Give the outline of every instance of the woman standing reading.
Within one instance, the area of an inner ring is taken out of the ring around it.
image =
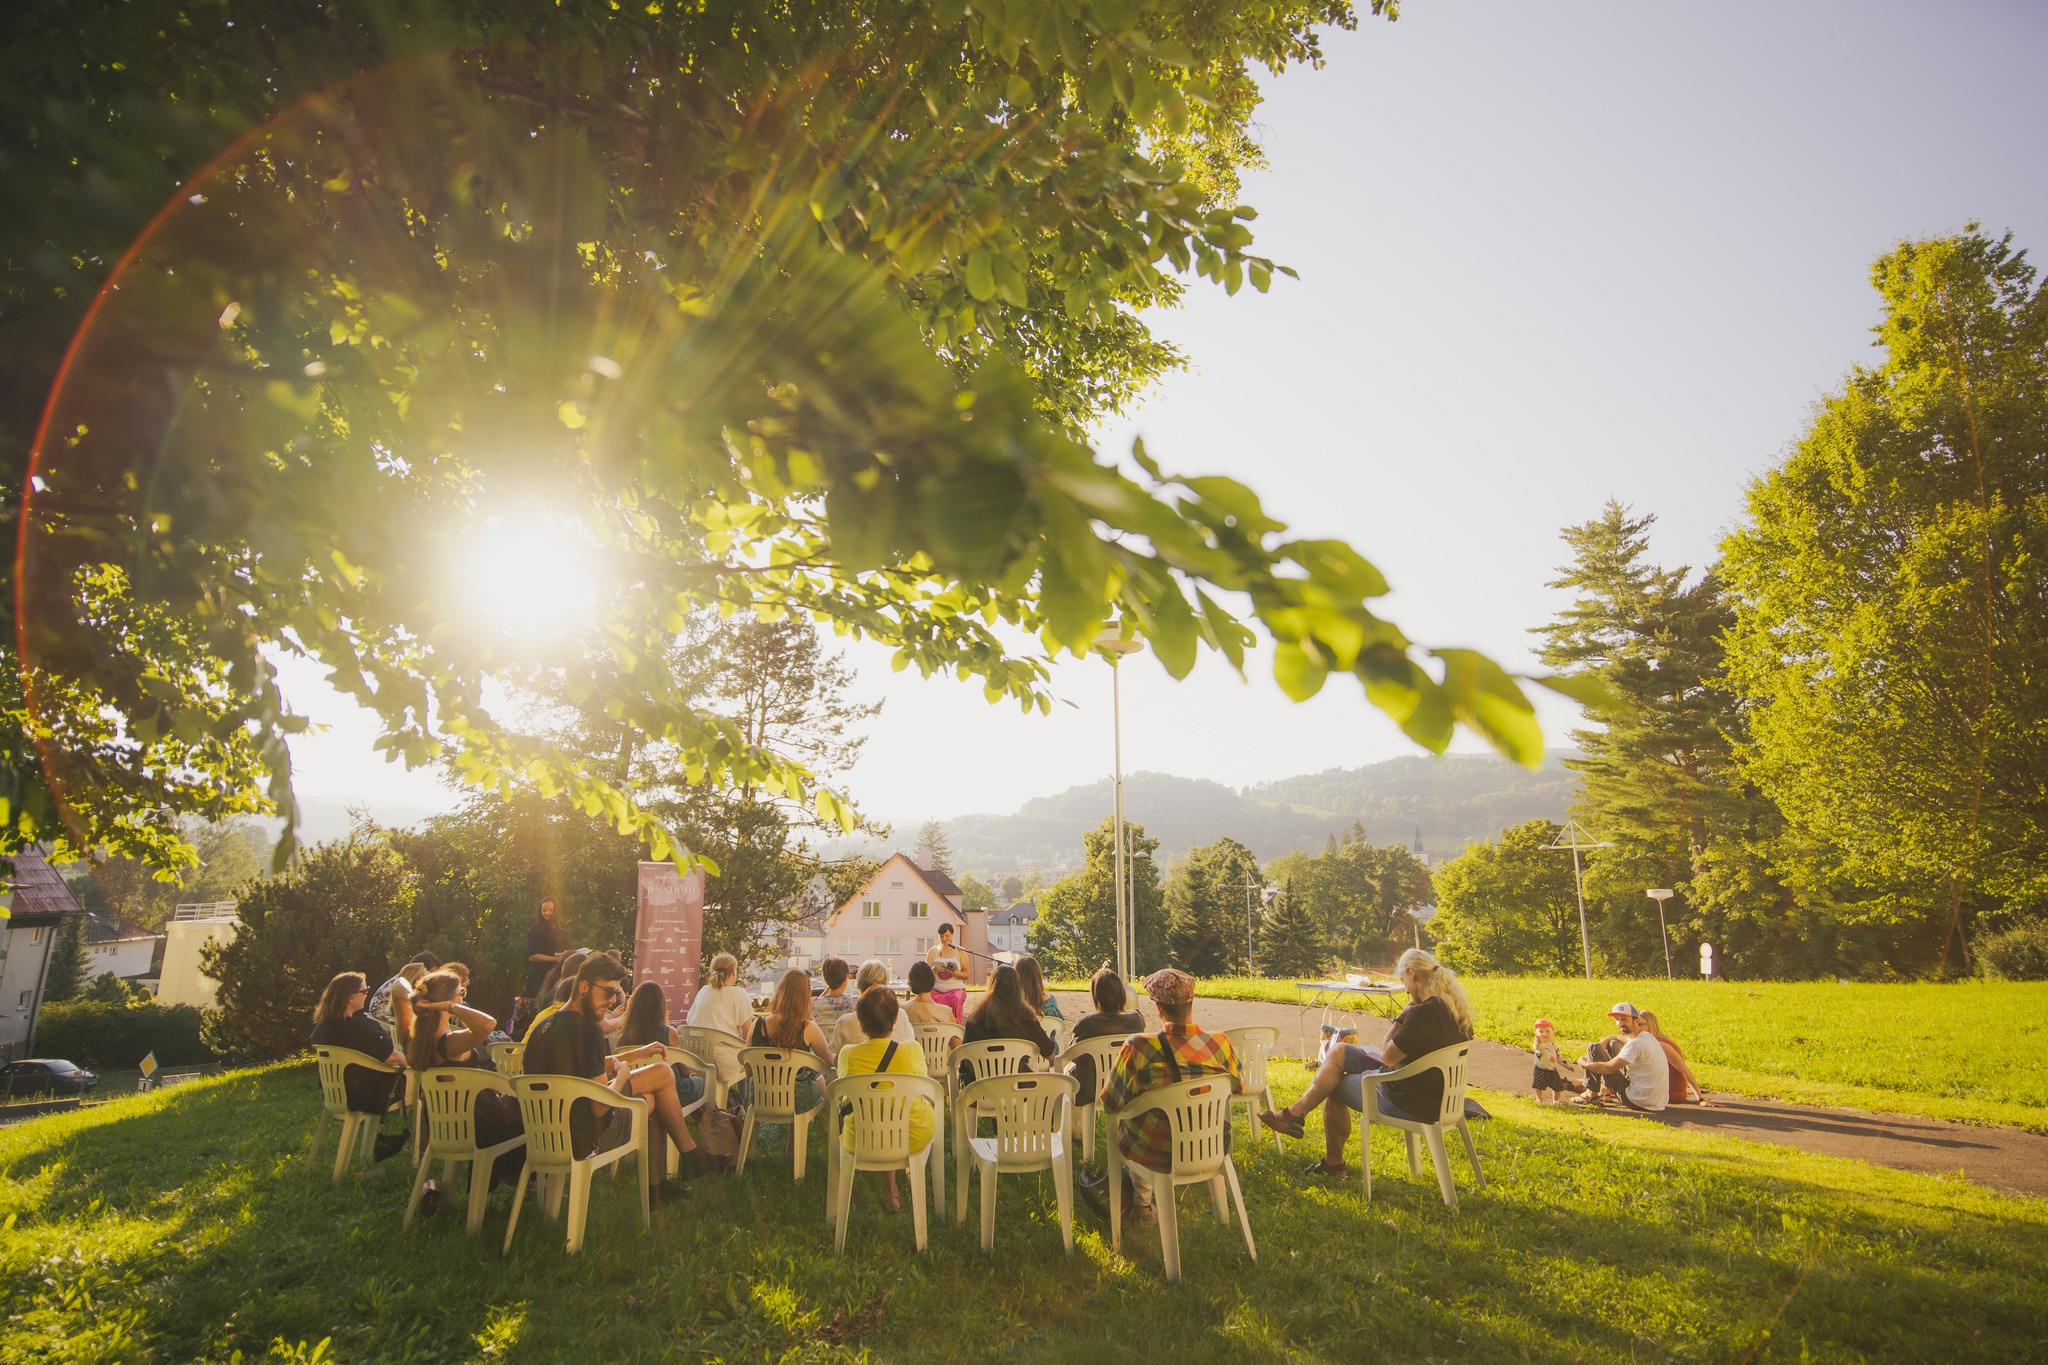
[[[950,923],[942,923],[939,928],[940,941],[927,951],[927,961],[934,970],[938,987],[930,993],[932,1002],[951,1008],[956,1024],[964,1021],[967,974],[961,954],[954,941],[955,926]]]

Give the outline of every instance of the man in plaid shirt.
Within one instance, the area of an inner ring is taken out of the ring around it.
[[[1102,1106],[1113,1115],[1150,1090],[1212,1074],[1228,1076],[1233,1094],[1244,1090],[1234,1046],[1228,1036],[1201,1031],[1191,1022],[1196,985],[1194,978],[1175,968],[1166,968],[1150,976],[1143,984],[1161,1018],[1162,1032],[1134,1037],[1126,1042],[1112,1066]],[[1171,1128],[1167,1115],[1156,1111],[1142,1115],[1133,1123],[1115,1125],[1122,1157],[1160,1172],[1168,1171]],[[1141,1218],[1149,1213],[1149,1187],[1139,1181],[1135,1190]]]

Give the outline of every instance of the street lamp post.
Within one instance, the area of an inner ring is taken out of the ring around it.
[[[1228,884],[1228,889],[1244,889],[1247,896],[1246,927],[1247,947],[1247,976],[1256,976],[1253,939],[1254,925],[1254,895],[1258,895],[1260,904],[1269,907],[1277,893],[1277,888],[1267,887],[1262,882],[1248,881],[1242,884]]]
[[[1590,942],[1584,906],[1581,850],[1605,848],[1613,846],[1609,841],[1590,841],[1587,832],[1573,819],[1568,819],[1555,842],[1543,847],[1549,850],[1570,850],[1573,854],[1575,881],[1581,930],[1585,978],[1590,982]]]
[[[1646,894],[1657,903],[1660,922],[1660,928],[1667,965],[1667,979],[1673,979],[1673,971],[1665,913],[1665,902],[1674,895],[1673,890],[1662,888],[1648,889]]]
[[[1134,963],[1134,888],[1127,885],[1120,722],[1120,659],[1143,648],[1139,641],[1123,638],[1119,627],[1109,626],[1098,637],[1094,645],[1108,660],[1112,668],[1114,769],[1113,780],[1114,866],[1116,934],[1116,966],[1119,977],[1129,979]]]

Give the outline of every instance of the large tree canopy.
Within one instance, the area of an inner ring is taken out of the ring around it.
[[[675,755],[687,781],[762,789],[851,821],[803,763],[700,704],[670,662],[683,622],[702,609],[805,616],[894,647],[898,665],[980,679],[990,699],[1049,709],[1046,662],[1119,620],[1180,677],[1206,646],[1240,667],[1257,629],[1272,639],[1275,676],[1297,698],[1346,671],[1417,740],[1440,749],[1461,722],[1525,762],[1541,753],[1531,707],[1511,676],[1468,650],[1423,651],[1371,608],[1386,582],[1347,544],[1292,538],[1241,483],[1168,474],[1139,448],[1130,473],[1088,448],[1082,430],[1174,360],[1137,314],[1176,298],[1188,274],[1265,288],[1277,266],[1254,254],[1234,175],[1251,160],[1252,67],[1318,60],[1314,25],[1351,22],[1344,0],[1243,7],[1157,0],[658,6],[475,0],[376,20],[316,4],[18,5],[6,59],[8,351],[14,378],[2,436],[19,450],[42,384],[56,374],[24,487],[18,596],[24,690],[9,772],[11,838],[49,837],[62,810],[69,842],[179,859],[175,811],[222,817],[269,800],[290,814],[289,715],[274,678],[279,655],[307,655],[384,723],[383,748],[413,764],[446,760],[474,785],[566,798],[668,856],[683,850],[616,772],[521,722],[531,687]],[[58,340],[96,289],[85,324],[57,374]],[[162,209],[115,263],[143,200]]]

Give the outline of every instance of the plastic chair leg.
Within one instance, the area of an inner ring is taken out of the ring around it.
[[[1278,1112],[1278,1108],[1270,1086],[1259,1096],[1264,1112]],[[1284,1146],[1282,1137],[1278,1130],[1273,1130],[1271,1134],[1275,1143],[1276,1153],[1284,1156]]]
[[[756,1112],[750,1108],[744,1122],[735,1161],[735,1174],[741,1176],[744,1172],[750,1153],[756,1126]]]
[[[981,1205],[981,1244],[984,1257],[992,1255],[994,1237],[997,1170],[995,1163],[982,1161],[977,1157],[975,1163],[979,1169]]]
[[[1475,1182],[1478,1189],[1482,1190],[1486,1189],[1486,1182],[1479,1161],[1467,1121],[1461,1117],[1457,1125],[1467,1155],[1475,1175]]]
[[[331,1182],[338,1182],[346,1172],[359,1142],[362,1126],[359,1115],[351,1113],[342,1120],[340,1140],[331,1174]]]
[[[1073,1221],[1073,1174],[1070,1148],[1053,1161],[1053,1173],[1058,1211],[1065,1253],[1071,1258],[1074,1248]]]
[[[1239,1220],[1242,1226],[1249,1254],[1255,1262],[1257,1257],[1256,1247],[1237,1171],[1233,1161],[1226,1161],[1224,1171],[1230,1191],[1236,1202]]]
[[[824,1195],[825,1215],[829,1227],[835,1225],[839,1171],[845,1159],[839,1136],[828,1122],[826,1129],[827,1174]]]
[[[422,1200],[424,1187],[429,1177],[432,1167],[432,1162],[419,1163],[402,1223],[402,1230],[409,1228],[416,1215],[418,1207]]]
[[[532,1175],[532,1168],[530,1159],[523,1165],[516,1190],[501,1254],[509,1254]]]
[[[1181,1261],[1175,1189],[1170,1179],[1157,1180],[1147,1170],[1145,1178],[1154,1191],[1154,1203],[1167,1279],[1169,1283],[1179,1283],[1181,1276]]]
[[[1096,1106],[1090,1105],[1075,1109],[1079,1124],[1084,1162],[1092,1162],[1096,1143]]]
[[[957,1110],[954,1117],[954,1142],[956,1155],[955,1196],[955,1223],[963,1226],[968,1215],[970,1169],[974,1164],[971,1143],[973,1118]]]
[[[1444,1129],[1440,1126],[1432,1126],[1426,1130],[1426,1139],[1439,1186],[1446,1206],[1454,1211],[1457,1209],[1457,1197],[1448,1154],[1444,1139]]]
[[[792,1127],[792,1134],[794,1158],[794,1179],[798,1182],[802,1182],[806,1173],[809,1124],[816,1111],[797,1114]]]
[[[1421,1175],[1419,1142],[1415,1133],[1404,1131],[1411,1177],[1419,1179]]]
[[[834,1198],[835,1244],[835,1255],[843,1256],[849,1221],[853,1179],[856,1174],[853,1161],[843,1158],[838,1164],[838,1182]]]
[[[1227,1230],[1230,1226],[1231,1220],[1225,1184],[1220,1172],[1210,1178],[1207,1185],[1213,1210],[1220,1224]]]
[[[573,1255],[581,1251],[589,1208],[592,1175],[592,1169],[586,1164],[580,1162],[572,1168],[568,1180],[567,1253]]]
[[[1360,1163],[1362,1171],[1364,1198],[1367,1203],[1371,1202],[1373,1187],[1372,1154],[1370,1107],[1374,1102],[1374,1097],[1368,1089],[1365,1099],[1367,1110],[1361,1117],[1360,1132]]]
[[[1123,1164],[1119,1147],[1112,1131],[1106,1144],[1106,1166],[1113,1252],[1120,1253],[1123,1203],[1122,1194],[1122,1183]]]
[[[465,1229],[468,1234],[474,1235],[481,1229],[486,1209],[495,1157],[479,1154],[470,1164],[470,1178]]]
[[[930,1147],[925,1153],[927,1160],[921,1164],[914,1155],[906,1176],[910,1188],[914,1225],[915,1245],[918,1252],[924,1252],[928,1245],[927,1203],[925,1196]]]
[[[927,1149],[927,1165],[929,1169],[930,1196],[937,1220],[943,1225],[946,1215],[946,1154],[945,1150],[946,1124],[937,1121],[934,1126],[932,1142]],[[955,1152],[956,1159],[963,1159]]]
[[[552,1174],[545,1178],[545,1207],[550,1220],[560,1219],[564,1197],[568,1190],[569,1178],[561,1174]]]
[[[306,1169],[311,1170],[317,1167],[318,1154],[331,1121],[330,1116],[323,1110],[317,1121],[306,1159]]]

